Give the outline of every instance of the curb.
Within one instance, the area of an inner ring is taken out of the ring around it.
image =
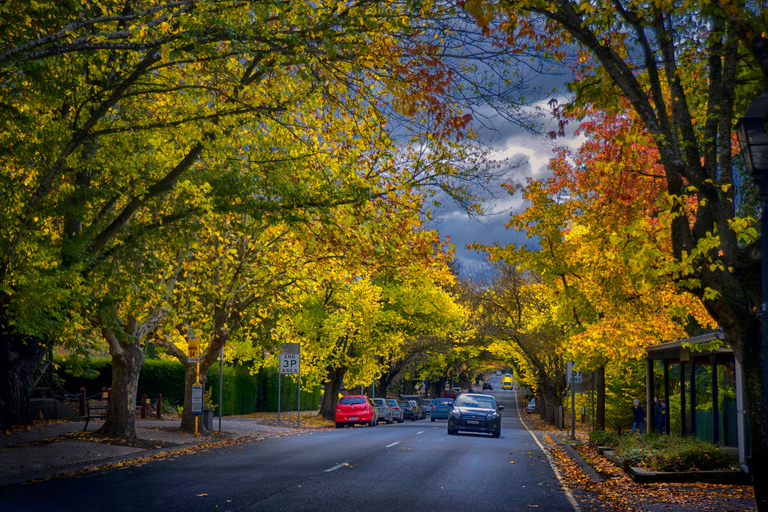
[[[568,444],[563,442],[556,436],[552,436],[558,445],[563,447],[565,452],[574,460],[583,473],[589,477],[593,482],[603,482],[605,481],[580,455],[573,447]]]

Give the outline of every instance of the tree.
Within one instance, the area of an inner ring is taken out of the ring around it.
[[[744,368],[750,427],[756,501],[760,510],[768,509],[768,428],[765,424],[765,402],[761,372],[760,321],[750,304],[761,304],[760,291],[754,288],[759,271],[757,246],[751,241],[743,242],[734,204],[733,119],[768,81],[765,24],[758,7],[748,3],[685,4],[614,2],[598,5],[589,2],[524,0],[489,3],[468,0],[463,6],[491,31],[490,22],[498,16],[495,27],[507,34],[511,41],[532,41],[547,53],[568,47],[574,49],[576,78],[570,85],[577,106],[596,104],[601,108],[618,110],[621,98],[627,101],[656,147],[673,215],[668,230],[671,242],[670,257],[679,264],[677,278],[692,285],[712,317],[721,326]],[[694,213],[686,208],[689,197],[698,206]]]
[[[4,202],[0,235],[0,340],[10,363],[0,366],[0,424],[24,422],[34,369],[69,315],[70,304],[89,298],[90,279],[97,267],[151,231],[165,230],[201,214],[207,207],[229,212],[235,196],[241,213],[285,220],[301,207],[321,216],[328,208],[399,194],[414,185],[439,186],[464,200],[468,197],[463,179],[478,171],[480,165],[456,165],[466,153],[448,141],[464,128],[467,119],[438,99],[442,78],[434,60],[419,54],[412,14],[421,7],[410,2],[315,3],[292,6],[185,0],[142,4],[3,4],[0,55],[2,177],[0,189]],[[425,112],[427,133],[412,132],[413,157],[402,157],[393,171],[391,154],[399,150],[389,132],[383,112]],[[325,164],[338,155],[347,155],[338,164],[344,175],[324,173]],[[345,136],[333,140],[335,125],[345,123]],[[207,204],[185,202],[202,194],[210,197]],[[291,134],[281,142],[273,140],[277,132]],[[368,152],[372,138],[379,151]],[[179,187],[189,194],[169,193]]]

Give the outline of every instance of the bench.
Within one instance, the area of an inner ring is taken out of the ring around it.
[[[85,426],[83,431],[87,431],[88,422],[92,419],[106,419],[108,414],[109,406],[109,400],[90,400],[86,402],[87,413]]]

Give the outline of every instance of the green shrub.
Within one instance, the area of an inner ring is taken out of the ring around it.
[[[597,430],[589,433],[589,441],[597,446],[618,446],[618,435],[602,430]]]
[[[719,470],[734,467],[737,463],[735,456],[726,451],[721,450],[716,446],[692,437],[668,436],[657,434],[622,436],[616,453],[627,461],[630,465],[643,467],[648,470],[659,471]]]

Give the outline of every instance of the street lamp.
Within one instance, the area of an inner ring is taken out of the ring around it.
[[[761,300],[763,367],[763,386],[765,405],[765,413],[764,422],[768,427],[768,210],[768,133],[766,129],[766,118],[768,118],[768,91],[752,101],[748,107],[743,117],[737,122],[735,129],[747,169],[759,188],[761,200]]]
[[[748,171],[753,177],[760,190],[761,198],[765,201],[768,194],[768,156],[768,134],[766,130],[765,122],[768,115],[768,91],[752,101],[744,115],[737,123],[735,128]]]

